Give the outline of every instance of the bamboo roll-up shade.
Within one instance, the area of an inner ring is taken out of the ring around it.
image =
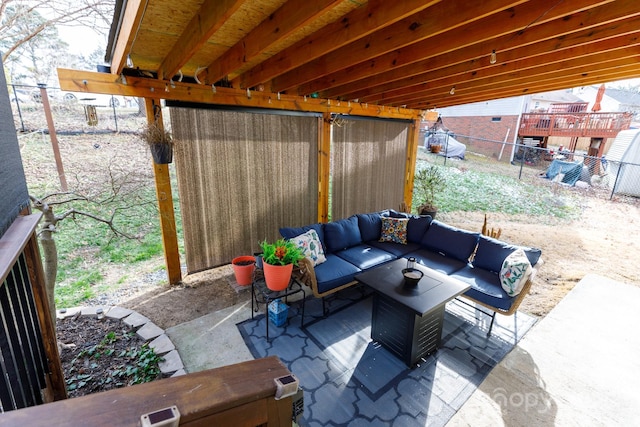
[[[331,210],[334,221],[357,213],[377,211],[388,208],[397,209],[403,200],[405,167],[409,130],[409,124],[403,121],[354,119],[341,120],[341,126],[333,125],[332,144],[332,173]]]
[[[283,226],[309,224],[317,221],[317,169],[318,121],[316,117],[295,115],[278,115],[246,112],[185,108],[171,108],[172,135],[176,141],[175,157],[182,218],[187,270],[193,272],[228,263],[235,257],[259,252],[259,242],[265,239],[272,241],[279,237],[278,229]]]

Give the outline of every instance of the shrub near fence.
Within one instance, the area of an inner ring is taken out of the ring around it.
[[[432,163],[458,167],[480,172],[494,173],[523,180],[531,180],[541,182],[562,182],[563,176],[557,176],[553,179],[545,179],[549,166],[556,159],[568,162],[579,162],[582,166],[575,188],[591,190],[589,194],[604,198],[620,198],[633,197],[632,202],[637,202],[640,195],[640,164],[629,162],[616,162],[608,160],[606,156],[600,157],[587,156],[585,152],[575,152],[559,151],[557,147],[542,148],[525,144],[490,140],[455,134],[456,139],[468,146],[464,161],[430,153],[421,146],[419,157]]]

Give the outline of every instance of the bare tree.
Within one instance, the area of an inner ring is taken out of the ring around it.
[[[42,250],[46,287],[52,318],[55,325],[55,288],[59,259],[54,234],[59,231],[61,221],[70,220],[74,222],[82,218],[87,218],[98,223],[105,224],[111,232],[105,239],[107,244],[114,238],[138,239],[144,236],[129,231],[118,225],[118,218],[125,219],[132,207],[141,206],[157,214],[157,208],[153,199],[146,196],[144,190],[149,186],[149,177],[147,173],[138,169],[129,169],[123,164],[122,157],[118,155],[106,161],[106,168],[101,171],[80,171],[70,185],[76,190],[67,192],[52,192],[42,197],[30,196],[33,208],[39,210],[43,213],[38,235]]]
[[[0,38],[3,42],[2,46],[3,54],[2,58],[4,62],[20,47],[38,37],[45,31],[50,28],[62,25],[87,26],[102,34],[107,34],[113,14],[114,1],[104,0],[38,0],[27,2],[20,0],[0,0]]]
[[[55,325],[56,314],[55,301],[55,286],[58,267],[58,254],[54,234],[58,229],[58,223],[68,218],[75,219],[80,216],[86,217],[98,222],[106,224],[113,233],[113,236],[120,236],[131,239],[136,237],[117,228],[114,224],[114,219],[117,213],[122,208],[117,208],[113,210],[110,217],[106,218],[87,211],[79,210],[75,208],[70,208],[59,214],[54,213],[54,207],[57,206],[67,205],[74,202],[83,201],[88,201],[87,197],[73,193],[68,192],[64,193],[51,193],[41,198],[37,198],[30,195],[33,207],[43,213],[43,220],[38,234],[43,254],[44,261],[45,283],[53,324]],[[57,199],[54,201],[47,201],[52,199]]]

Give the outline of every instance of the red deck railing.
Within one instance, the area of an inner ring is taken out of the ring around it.
[[[519,131],[519,136],[554,136],[608,138],[614,137],[622,130],[628,129],[632,120],[632,113],[623,113],[531,113],[523,114]]]

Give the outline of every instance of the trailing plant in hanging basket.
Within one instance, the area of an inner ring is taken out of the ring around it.
[[[170,132],[166,130],[155,122],[154,122],[147,125],[143,130],[141,137],[149,146],[153,159],[156,164],[168,164],[172,162],[174,142]]]

